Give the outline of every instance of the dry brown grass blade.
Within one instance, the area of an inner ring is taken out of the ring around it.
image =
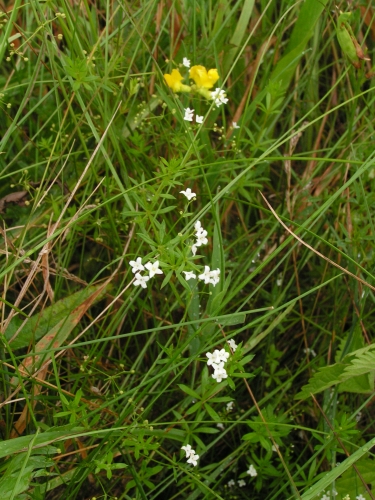
[[[29,407],[26,403],[19,418],[15,424],[10,435],[10,439],[16,438],[23,434],[30,419],[30,414]],[[37,402],[35,398],[39,395],[42,389],[42,385],[34,385],[32,389],[33,396],[31,405],[34,409]],[[47,367],[39,373],[39,379],[44,380],[46,376],[47,372]]]
[[[305,242],[290,229],[287,226],[280,218],[272,207],[269,203],[264,195],[259,191],[262,197],[270,210],[274,216],[278,221],[286,230],[288,232],[296,239],[302,244],[308,248],[313,252],[331,264],[339,269],[346,274],[352,277],[364,285],[368,287],[375,292],[375,287],[374,287],[364,280],[349,271],[330,259],[311,246]]]

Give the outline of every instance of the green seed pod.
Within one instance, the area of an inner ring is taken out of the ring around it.
[[[349,23],[351,12],[340,14],[337,24],[336,32],[338,41],[344,53],[355,68],[360,68],[361,64],[360,60],[370,60],[366,58],[361,47],[356,39]]]

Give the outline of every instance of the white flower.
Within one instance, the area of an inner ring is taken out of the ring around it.
[[[257,476],[257,472],[254,466],[252,464],[248,467],[250,468],[246,471],[251,477],[255,477]]]
[[[233,129],[238,129],[241,127],[237,125],[237,122],[233,121],[232,124]]]
[[[211,96],[214,101],[216,106],[218,107],[222,104],[226,104],[228,101],[228,99],[226,97],[225,91],[219,88],[216,88],[216,90],[212,92],[211,91]]]
[[[235,482],[232,478],[227,484],[228,487],[230,488],[235,485]]]
[[[213,363],[214,370],[215,370],[213,375],[211,376],[219,383],[224,379],[228,377],[227,373],[224,367],[224,363],[222,362],[218,364]]]
[[[225,427],[222,423],[219,423],[215,426],[218,428],[223,431],[224,431]]]
[[[199,232],[203,230],[200,220],[199,222],[199,220],[195,223],[194,228],[196,232],[196,234],[201,233]]]
[[[226,408],[226,409],[228,412],[233,410],[233,407],[234,403],[235,402],[231,401],[227,403]]]
[[[247,483],[243,480],[242,479],[238,480],[238,486],[241,487],[245,486],[246,484]]]
[[[221,349],[219,352],[219,356],[220,356],[222,362],[226,363],[228,359],[230,355],[230,353],[228,352],[224,350],[226,349]]]
[[[159,261],[155,261],[154,263],[148,262],[145,266],[145,267],[149,272],[149,277],[151,278],[156,274],[163,274],[163,272],[160,268],[159,270]]]
[[[196,123],[201,124],[203,123],[204,117],[205,116],[196,115]]]
[[[330,500],[329,495],[328,497],[325,493],[321,498],[321,500]]]
[[[194,466],[198,465],[197,464],[198,458],[199,460],[199,455],[195,454],[195,452],[191,454],[190,453],[189,460],[188,458],[187,463],[191,463]]]
[[[132,268],[132,272],[135,273],[139,272],[144,270],[144,266],[142,264],[142,258],[140,257],[138,257],[135,262],[134,260],[133,260],[129,262],[129,263]]]
[[[356,495],[356,500],[365,500],[365,496],[364,498],[362,494],[361,494],[357,496]]]
[[[232,352],[235,352],[238,346],[237,345],[234,340],[235,339],[231,339],[228,341],[227,342],[232,350],[234,351]]]
[[[185,272],[187,271],[183,271],[183,272],[185,275],[185,280],[187,281],[191,279],[195,279],[196,277],[195,273],[191,271]]]
[[[194,243],[191,248],[193,255],[196,255],[197,249],[197,247]]]
[[[275,452],[279,449],[279,445],[277,443],[276,445],[272,445],[272,451],[276,451]]]
[[[181,193],[190,201],[191,199],[196,197],[196,193],[192,192],[190,188],[187,188],[186,191],[180,191],[180,193]]]
[[[209,266],[205,266],[205,270],[202,274],[198,276],[199,279],[205,282],[205,284],[206,284],[210,283],[211,277],[211,272]]]
[[[188,68],[190,68],[190,60],[185,57],[183,59],[182,65],[183,63],[183,67],[184,66]]]
[[[308,354],[312,356],[312,357],[316,357],[316,352],[312,349],[308,348],[306,349],[307,348],[303,349],[303,352],[306,354]]]
[[[220,269],[218,269],[210,271],[210,283],[214,286],[216,286],[217,282],[218,284],[220,280]]]
[[[151,278],[148,276],[143,276],[139,273],[136,273],[135,276],[136,279],[133,284],[135,285],[133,286],[139,286],[139,285],[143,288],[147,288],[147,281]]]
[[[194,110],[189,108],[186,108],[185,111],[184,120],[188,121],[192,121],[193,119]]]
[[[197,235],[197,240],[195,244],[195,246],[200,247],[198,246],[204,245],[208,243],[207,234],[208,234],[207,231],[203,230],[200,234]]]
[[[222,358],[219,350],[216,349],[213,353],[206,352],[206,356],[208,359],[207,365],[210,366],[208,365],[218,364],[222,362]]]
[[[190,457],[191,454],[195,454],[195,450],[193,449],[192,448],[190,444],[185,445],[187,446],[182,446],[181,449],[185,451],[186,455],[186,457]]]

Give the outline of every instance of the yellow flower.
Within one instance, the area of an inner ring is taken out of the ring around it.
[[[184,78],[183,77],[177,69],[173,69],[171,74],[164,74],[164,78],[167,84],[173,91],[174,92],[190,92],[191,88],[188,86],[181,83],[181,82]]]
[[[193,79],[197,86],[202,88],[211,89],[217,81],[219,79],[219,75],[217,69],[210,69],[208,72],[205,67],[200,65],[196,65],[191,68],[189,75]]]

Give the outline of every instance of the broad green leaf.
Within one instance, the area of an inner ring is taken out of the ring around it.
[[[100,289],[101,285],[88,287],[65,298],[60,300],[54,304],[28,319],[15,339],[10,344],[12,350],[28,347],[33,340],[36,341],[45,335],[62,320],[68,316],[77,306],[85,301],[91,294]],[[24,320],[18,317],[14,317],[6,331],[5,336],[8,341],[13,337],[17,330],[22,324]],[[100,294],[99,299],[108,288]]]

